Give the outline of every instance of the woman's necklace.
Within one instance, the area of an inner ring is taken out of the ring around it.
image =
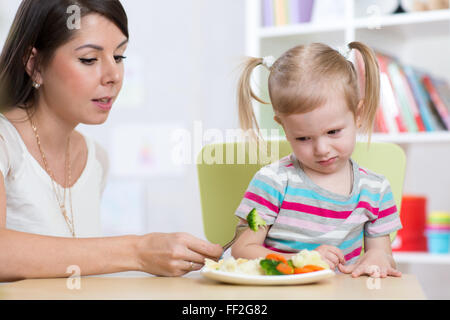
[[[36,126],[32,120],[31,116],[29,114],[29,119],[34,133],[36,138],[37,143],[45,169],[51,178],[52,186],[54,192],[59,206],[70,232],[73,238],[76,238],[74,224],[72,204],[71,190],[70,186],[71,180],[71,173],[70,150],[70,134],[67,140],[64,173],[64,177],[63,196],[61,202],[61,195],[53,174],[48,165],[46,157],[42,149],[41,144],[40,138]],[[66,204],[66,188],[68,189],[71,217],[71,219],[68,218],[65,202]]]

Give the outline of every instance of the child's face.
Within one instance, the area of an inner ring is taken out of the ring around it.
[[[306,168],[320,174],[328,174],[337,172],[342,169],[347,165],[355,146],[357,127],[354,115],[346,104],[344,99],[335,98],[337,99],[331,99],[323,105],[307,113],[278,116],[277,120],[283,126],[288,140],[296,157],[302,164]]]

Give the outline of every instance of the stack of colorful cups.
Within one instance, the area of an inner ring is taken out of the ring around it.
[[[428,251],[431,253],[449,253],[450,239],[450,212],[444,212],[436,211],[430,213],[427,220],[427,225],[426,232],[428,240]]]

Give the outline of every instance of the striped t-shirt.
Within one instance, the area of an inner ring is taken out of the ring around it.
[[[343,253],[348,264],[355,263],[362,250],[363,236],[370,237],[377,237],[390,234],[402,227],[389,182],[385,177],[360,167],[355,161],[351,160],[353,168],[353,185],[351,194],[347,196],[337,194],[323,189],[310,180],[301,168],[294,154],[292,154],[260,169],[253,178],[235,214],[245,220],[252,208],[256,208],[259,214],[271,227],[264,242],[264,246],[275,251],[291,253],[305,249],[312,250],[324,244],[338,247]]]

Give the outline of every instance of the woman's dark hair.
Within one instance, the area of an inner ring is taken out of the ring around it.
[[[93,13],[100,14],[115,24],[128,39],[128,21],[126,13],[119,0],[23,0],[17,12],[6,40],[0,58],[0,112],[6,108],[15,107],[26,109],[30,108],[34,105],[36,97],[34,88],[32,86],[32,79],[27,73],[25,67],[34,46],[38,52],[32,73],[40,67],[45,68],[53,58],[56,49],[68,42],[75,36],[77,29],[68,27],[68,20],[74,13],[67,9],[74,5],[79,8],[80,18]]]

